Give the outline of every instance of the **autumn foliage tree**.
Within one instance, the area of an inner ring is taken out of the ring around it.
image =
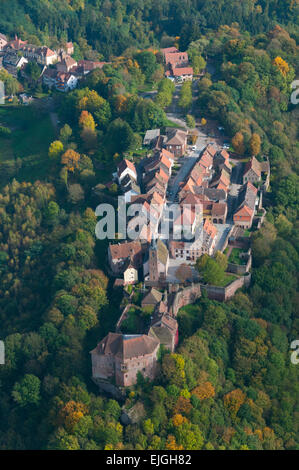
[[[255,156],[259,154],[261,149],[261,139],[258,133],[253,133],[249,143],[249,147],[250,153],[252,156]]]
[[[245,402],[246,396],[242,390],[238,388],[238,389],[233,390],[225,395],[224,398],[224,404],[225,406],[229,411],[232,417],[236,417],[237,414],[242,404]]]
[[[245,153],[244,137],[242,133],[241,132],[237,132],[232,139],[232,144],[234,149],[237,153],[241,155]]]
[[[79,422],[82,417],[88,413],[88,410],[86,406],[82,403],[71,400],[71,401],[67,402],[63,408],[61,410],[59,416],[61,421],[64,426],[68,431],[72,431],[75,425]]]
[[[192,394],[196,395],[200,400],[203,400],[209,398],[213,398],[215,395],[215,390],[213,386],[210,381],[209,383],[208,381],[198,386],[194,389],[192,390]]]
[[[274,66],[278,69],[285,78],[290,70],[288,63],[279,56],[277,56],[274,60],[273,62]]]
[[[85,110],[84,109],[81,113],[79,120],[79,124],[82,129],[88,129],[92,131],[95,131],[95,123],[92,114]]]
[[[58,140],[52,142],[49,148],[48,154],[51,159],[58,159],[61,155],[63,151],[64,147],[62,142]]]
[[[69,170],[67,171],[74,172],[78,167],[80,158],[80,154],[75,151],[72,149],[68,149],[62,156],[61,161],[62,165],[63,165]]]

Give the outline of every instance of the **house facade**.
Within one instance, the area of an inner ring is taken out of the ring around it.
[[[182,130],[176,129],[170,129],[167,134],[167,138],[165,143],[165,147],[169,152],[173,153],[175,157],[180,157],[184,155],[186,151],[187,147],[187,132]]]
[[[252,157],[251,160],[246,163],[244,172],[243,177],[243,184],[248,183],[246,182],[256,183],[260,181],[261,179],[261,166],[259,161],[254,157]]]

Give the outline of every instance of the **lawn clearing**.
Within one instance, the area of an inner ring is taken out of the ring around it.
[[[240,254],[243,253],[243,250],[239,248],[233,248],[229,257],[229,259],[228,261],[233,264],[241,265],[245,265],[246,263],[246,261],[245,260],[240,258]]]
[[[49,115],[42,114],[38,114],[35,108],[31,106],[0,106],[0,125],[7,127],[12,131],[10,137],[4,136],[0,136],[0,163],[19,158],[24,162],[17,179],[24,179],[35,180],[46,176],[48,172],[49,168],[48,149],[50,144],[55,138],[55,133]]]

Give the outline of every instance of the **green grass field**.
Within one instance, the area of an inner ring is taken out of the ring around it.
[[[48,149],[50,144],[55,138],[55,133],[49,115],[42,115],[38,114],[35,108],[30,106],[0,106],[0,125],[7,127],[11,130],[10,136],[0,136],[0,165],[7,162],[12,162],[17,159],[21,159],[23,164],[21,169],[18,175],[18,179],[34,180],[46,176],[49,170]]]
[[[238,279],[238,276],[232,275],[234,274],[225,273],[225,275],[222,281],[217,285],[220,287],[225,287],[227,286],[237,279]]]
[[[240,258],[240,255],[244,250],[237,248],[233,248],[229,257],[229,262],[234,264],[241,265],[245,265],[246,263],[246,261],[245,260]]]

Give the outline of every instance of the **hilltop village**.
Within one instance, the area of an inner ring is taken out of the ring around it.
[[[173,352],[178,344],[179,331],[176,316],[180,308],[193,302],[201,296],[204,290],[211,299],[225,301],[232,297],[238,289],[250,284],[251,253],[249,233],[253,225],[259,228],[265,216],[265,211],[262,206],[263,196],[269,185],[270,168],[267,160],[260,162],[254,156],[244,165],[242,174],[233,171],[234,161],[226,150],[209,144],[200,151],[190,140],[190,130],[167,128],[163,136],[159,129],[147,130],[143,144],[148,148],[148,155],[137,164],[127,158],[121,161],[114,176],[127,205],[138,204],[142,207],[145,223],[141,223],[140,229],[136,239],[111,242],[108,249],[108,262],[111,275],[115,277],[114,288],[122,286],[128,299],[116,326],[116,331],[108,334],[91,353],[94,380],[102,389],[114,393],[118,390],[135,384],[139,373],[151,380],[155,377],[160,345]],[[221,286],[212,285],[204,281],[195,265],[202,255],[214,256],[223,252],[227,258],[225,280]],[[141,300],[140,308],[133,302],[134,287],[141,284]],[[135,323],[139,330],[133,333],[128,327],[134,317],[143,316],[143,321]],[[169,237],[164,237],[160,230],[162,222],[167,219],[170,227]],[[169,208],[175,202],[181,210],[178,217],[171,215]],[[138,220],[136,216],[129,219],[128,228],[138,226]],[[182,232],[186,233],[190,234],[187,240]]]
[[[250,284],[251,252],[249,233],[253,225],[258,228],[264,220],[263,195],[269,186],[270,168],[268,160],[260,161],[254,156],[239,170],[240,166],[229,153],[226,145],[221,147],[213,143],[203,146],[198,140],[197,128],[168,127],[161,129],[148,129],[144,135],[143,146],[146,150],[146,157],[135,163],[128,157],[119,162],[113,177],[127,205],[138,204],[142,209],[144,223],[140,224],[140,215],[128,219],[127,231],[134,231],[135,226],[141,226],[136,238],[110,242],[107,255],[110,275],[114,278],[114,288],[122,287],[126,300],[114,332],[109,333],[91,353],[93,379],[104,390],[117,394],[121,388],[134,385],[139,372],[149,379],[155,378],[160,345],[173,352],[178,344],[179,335],[177,317],[178,310],[183,306],[194,302],[205,292],[210,299],[225,301],[231,298],[237,290]],[[35,46],[17,37],[12,40],[0,33],[0,63],[14,78],[25,73],[28,62],[34,62],[40,66],[40,80],[48,87],[65,93],[76,88],[82,78],[95,69],[102,69],[107,62],[73,59],[74,47],[72,42],[68,42],[57,50],[52,50],[45,46]],[[181,52],[175,46],[161,49],[164,67],[164,76],[179,86],[187,81],[192,82],[194,75],[187,52]],[[225,275],[220,284],[215,285],[204,278],[197,264],[203,255],[215,259],[219,253],[226,257]],[[135,305],[133,298],[136,293],[141,296],[140,305]],[[169,233],[165,234],[161,226],[167,222]],[[172,208],[175,203],[179,211],[173,213]]]
[[[37,46],[21,39],[16,35],[14,39],[10,40],[6,35],[0,33],[0,67],[4,67],[13,77],[17,78],[19,73],[24,77],[26,74],[26,65],[30,62],[38,64],[40,68],[40,79],[46,87],[56,89],[57,91],[66,92],[70,91],[76,88],[80,79],[81,79],[93,70],[97,68],[101,69],[107,62],[87,60],[82,60],[76,61],[72,56],[74,53],[74,46],[72,42],[66,42],[64,46],[52,51],[48,46]]]
[[[14,39],[10,39],[4,34],[0,33],[0,66],[6,69],[13,77],[18,78],[19,74],[26,78],[26,66],[29,62],[37,64],[40,68],[40,73],[39,80],[47,87],[62,92],[68,92],[74,89],[78,86],[79,81],[95,69],[101,69],[110,62],[90,60],[75,60],[73,56],[74,54],[74,46],[72,42],[67,42],[56,50],[53,50],[46,46],[37,46],[21,39],[16,34]],[[187,80],[192,80],[194,75],[193,70],[189,63],[188,53],[184,52],[180,52],[176,47],[162,49],[162,51],[165,67],[165,77],[176,83],[182,83]]]

